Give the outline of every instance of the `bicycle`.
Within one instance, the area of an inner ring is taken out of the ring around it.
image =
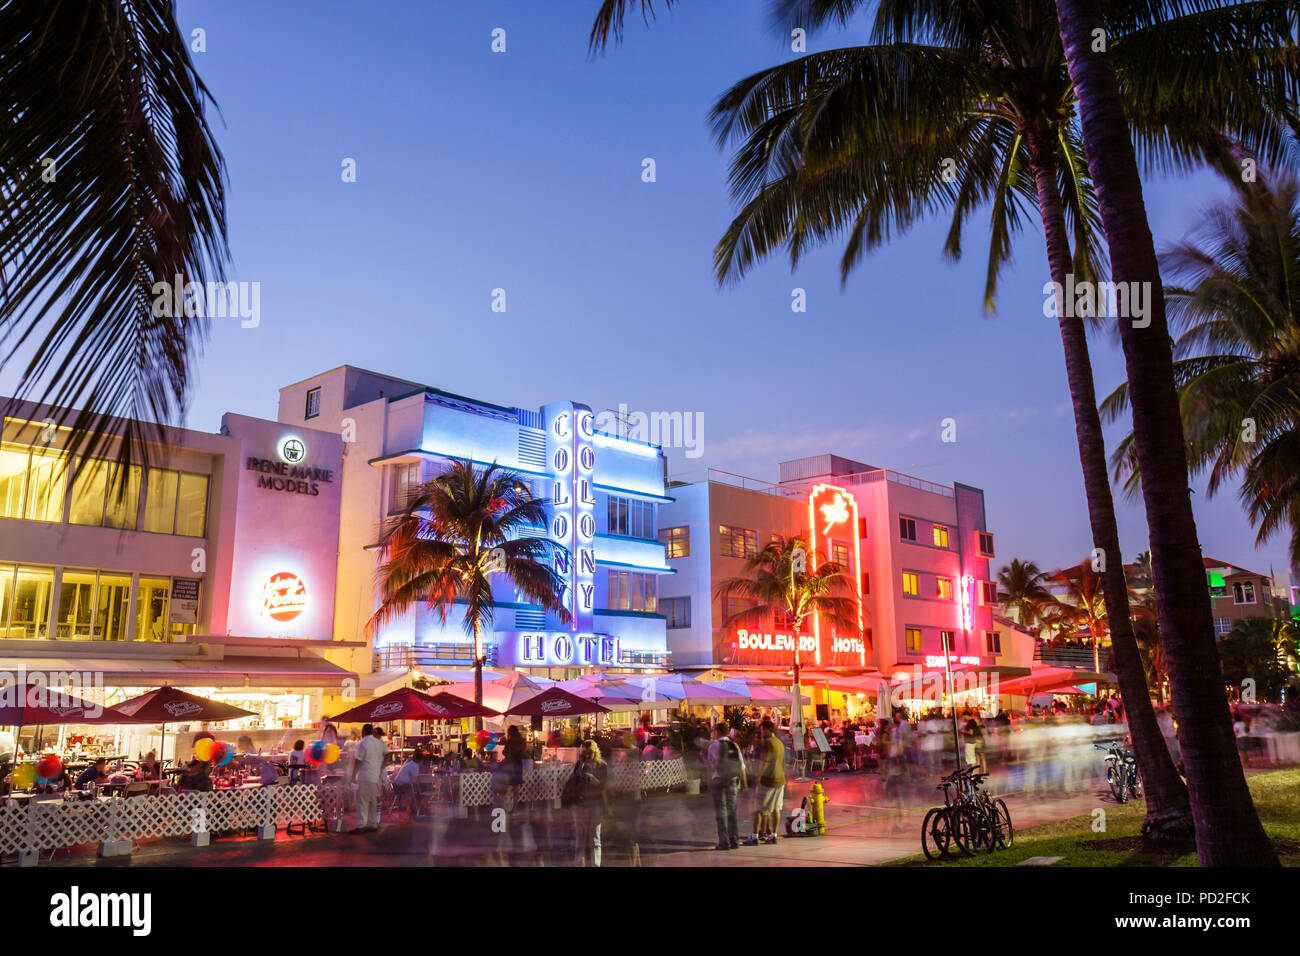
[[[958,769],[944,778],[936,788],[944,792],[944,805],[931,808],[922,821],[922,849],[926,858],[931,860],[950,856],[953,845],[966,857],[1010,844],[1010,816],[1001,800],[993,801],[979,790],[979,782],[988,774],[977,774],[974,768]]]
[[[1106,753],[1106,778],[1111,791],[1117,802],[1123,804],[1131,797],[1135,799],[1143,797],[1143,790],[1135,756],[1131,751],[1123,749],[1117,741],[1109,744],[1094,744],[1094,748]]]
[[[1011,847],[1014,839],[1014,830],[1009,811],[1004,800],[994,797],[986,791],[980,789],[980,785],[990,774],[981,772],[969,775],[969,783],[974,804],[984,817],[986,833],[990,839],[990,849]]]

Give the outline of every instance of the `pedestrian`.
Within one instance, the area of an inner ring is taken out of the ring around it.
[[[737,807],[739,791],[746,783],[746,768],[739,748],[728,732],[730,728],[726,722],[721,722],[714,726],[714,738],[707,749],[707,762],[711,770],[710,789],[713,800],[718,837],[716,848],[720,850],[737,849],[739,844]]]
[[[379,829],[378,808],[383,766],[386,750],[382,737],[384,733],[382,729],[367,724],[362,727],[362,738],[359,742],[352,768],[352,782],[357,792],[359,824],[351,833],[373,832]]]
[[[754,833],[744,841],[745,845],[776,844],[785,788],[785,747],[775,732],[774,722],[766,718],[760,726],[760,735],[762,742],[762,755],[758,777],[758,790],[754,823]]]
[[[605,792],[608,768],[595,741],[587,740],[582,743],[574,770],[562,793],[562,802],[571,807],[575,833],[575,866],[601,866],[601,830],[605,808]]]

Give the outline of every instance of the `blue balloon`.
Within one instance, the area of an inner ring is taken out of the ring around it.
[[[485,746],[485,750],[492,750],[496,747],[498,740],[498,736],[494,733],[490,733],[489,740]]]

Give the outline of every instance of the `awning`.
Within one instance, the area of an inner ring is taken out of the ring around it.
[[[1079,670],[1063,667],[1039,667],[1026,676],[1000,681],[998,690],[1000,694],[1029,695],[1050,691],[1056,688],[1071,687],[1081,684],[1115,681],[1114,675],[1092,671]]]
[[[30,673],[39,672],[46,675],[61,673],[93,674],[106,685],[123,686],[173,685],[182,687],[335,688],[341,688],[347,680],[358,681],[358,674],[312,655],[288,657],[213,657],[197,656],[183,659],[115,658],[52,658],[2,659],[3,668],[12,672],[23,667]]]

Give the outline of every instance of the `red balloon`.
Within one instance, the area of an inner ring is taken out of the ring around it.
[[[491,739],[492,735],[488,730],[479,730],[476,734],[476,738],[480,746],[481,747],[485,747]]]
[[[62,761],[57,755],[49,754],[41,758],[36,765],[37,775],[49,780],[58,777],[62,771]]]

